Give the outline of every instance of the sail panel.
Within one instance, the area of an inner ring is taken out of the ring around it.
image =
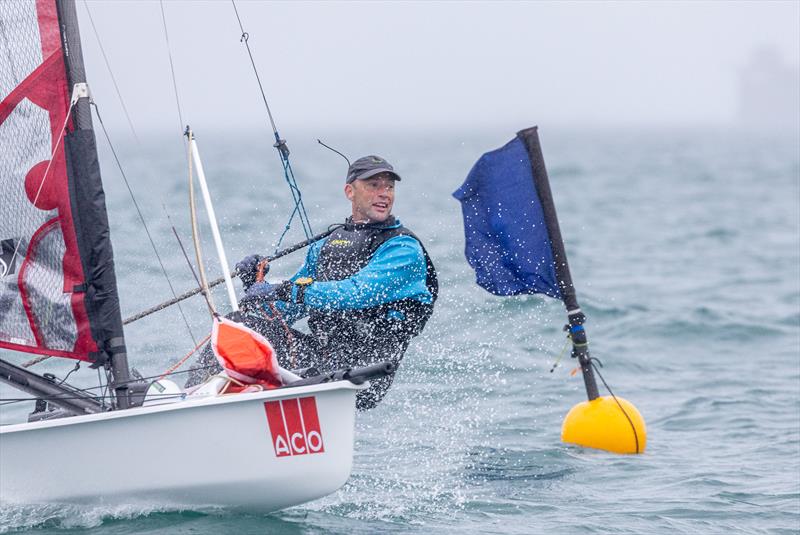
[[[0,3],[0,91],[0,256],[0,347],[101,362],[108,358],[110,345],[121,346],[122,329],[104,199],[87,99],[80,99],[81,120],[79,125],[77,110],[70,110],[71,84],[85,81],[79,45],[69,45],[79,41],[74,1],[37,0],[5,0]]]

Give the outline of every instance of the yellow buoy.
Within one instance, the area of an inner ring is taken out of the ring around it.
[[[574,406],[565,417],[562,426],[562,442],[618,453],[630,454],[644,452],[646,445],[646,428],[644,420],[634,405],[620,397],[603,396],[590,401],[585,401]]]

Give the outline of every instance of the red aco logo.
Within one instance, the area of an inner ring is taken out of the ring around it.
[[[265,402],[264,405],[275,451],[277,457],[302,455],[325,452],[317,410],[315,397],[307,397]]]

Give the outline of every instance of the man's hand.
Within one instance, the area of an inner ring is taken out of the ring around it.
[[[286,281],[276,284],[271,284],[263,281],[253,283],[246,292],[244,297],[240,302],[240,306],[245,309],[253,309],[257,306],[269,301],[291,301],[293,283],[290,281]]]
[[[239,261],[235,266],[235,270],[244,286],[245,290],[248,290],[257,280],[259,270],[259,266],[265,259],[259,255],[255,254],[246,257]],[[261,280],[268,270],[268,265],[266,265],[266,270],[262,269]]]

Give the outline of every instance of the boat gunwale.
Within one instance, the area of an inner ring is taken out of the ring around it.
[[[103,412],[91,414],[71,416],[50,420],[0,425],[0,435],[43,429],[83,424],[132,417],[219,405],[274,399],[282,399],[296,397],[306,394],[338,390],[361,390],[368,387],[368,383],[357,385],[345,380],[294,387],[289,386],[256,392],[246,393],[225,394],[216,396],[199,396],[195,398],[188,396],[184,399],[177,401]]]

